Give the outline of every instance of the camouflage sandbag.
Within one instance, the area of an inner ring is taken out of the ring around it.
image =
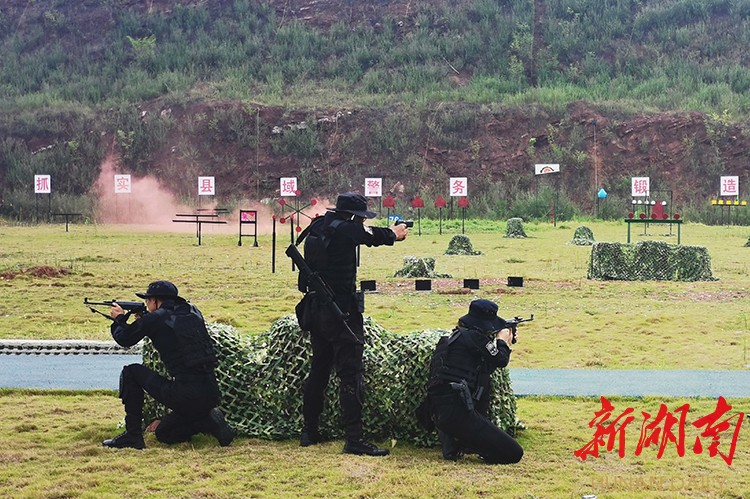
[[[593,245],[595,241],[593,233],[590,228],[584,226],[580,226],[575,230],[573,238],[570,244],[582,246],[588,246]]]
[[[463,234],[458,234],[452,238],[445,253],[447,255],[480,255],[481,251],[475,251],[469,237]]]
[[[507,220],[506,232],[504,237],[509,238],[526,238],[527,236],[524,230],[523,225],[523,219],[519,218],[511,218]]]
[[[294,315],[288,315],[275,322],[269,331],[249,338],[240,336],[231,326],[210,323],[208,329],[217,351],[219,365],[216,372],[221,392],[221,406],[230,425],[242,436],[269,439],[298,439],[302,423],[302,387],[308,373],[311,354],[308,335],[301,333]],[[440,336],[450,332],[439,330],[431,330],[399,335],[386,331],[368,317],[365,321],[366,343],[364,356],[365,372],[365,402],[363,414],[367,437],[381,441],[391,438],[427,447],[437,443],[437,434],[424,431],[415,420],[414,411],[424,397],[431,355]],[[492,380],[493,391],[491,415],[494,421],[512,435],[522,426],[516,419],[516,404],[507,370],[496,370]],[[326,438],[343,438],[339,415],[338,383],[334,375],[327,389],[325,408],[321,418],[321,433]],[[157,352],[147,340],[143,348],[144,365],[165,373]],[[148,396],[143,418],[147,423],[163,415],[166,409]]]
[[[434,271],[435,265],[435,259],[431,257],[425,257],[405,256],[403,268],[395,272],[394,277],[419,278],[448,278],[453,277],[449,274],[439,274]]]

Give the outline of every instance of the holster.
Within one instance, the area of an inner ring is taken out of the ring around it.
[[[450,382],[450,386],[453,390],[457,391],[459,396],[469,411],[474,411],[474,400],[472,396],[471,392],[466,380],[461,380],[461,382]]]

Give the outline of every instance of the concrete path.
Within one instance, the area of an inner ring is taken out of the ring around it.
[[[590,369],[528,369],[511,367],[511,377],[515,395],[613,396],[653,396],[750,397],[750,370],[612,370]],[[2,340],[0,344],[0,388],[65,389],[77,390],[100,389],[117,389],[121,370],[124,365],[141,362],[141,355],[135,351],[122,349],[110,342],[77,342],[77,347],[65,342],[33,342],[20,349],[15,342],[9,347],[8,340]]]

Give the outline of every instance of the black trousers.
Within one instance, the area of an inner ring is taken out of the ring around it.
[[[363,436],[362,410],[363,404],[363,345],[356,343],[350,333],[345,330],[338,319],[323,311],[311,331],[312,360],[310,373],[303,387],[303,407],[304,429],[318,431],[319,419],[324,407],[325,392],[330,380],[331,372],[334,368],[340,382],[339,399],[346,440],[360,440]],[[352,329],[363,338],[361,314],[351,316]],[[358,317],[360,326],[356,327]]]
[[[460,449],[467,453],[477,453],[488,463],[493,464],[510,464],[519,462],[523,455],[523,450],[516,440],[499,428],[486,417],[485,404],[479,404],[483,414],[475,409],[470,411],[455,392],[444,391],[437,396],[430,394],[430,404],[434,422],[440,433],[441,440],[444,448],[451,447]],[[445,439],[454,439],[451,443]]]
[[[155,432],[156,438],[161,442],[168,444],[189,441],[193,435],[210,431],[211,427],[208,412],[219,404],[219,390],[215,378],[210,374],[204,378],[187,381],[167,379],[141,364],[132,364],[124,367],[120,377],[120,396],[125,408],[125,425],[128,432],[142,433],[144,393],[148,392],[155,400],[173,410],[162,418]]]

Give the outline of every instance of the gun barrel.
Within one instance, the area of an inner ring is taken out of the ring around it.
[[[97,302],[93,301],[89,301],[88,298],[85,298],[83,303],[88,306],[107,306],[111,307],[115,303],[125,310],[134,310],[145,309],[145,304],[142,302],[135,302],[115,300],[105,300]]]

